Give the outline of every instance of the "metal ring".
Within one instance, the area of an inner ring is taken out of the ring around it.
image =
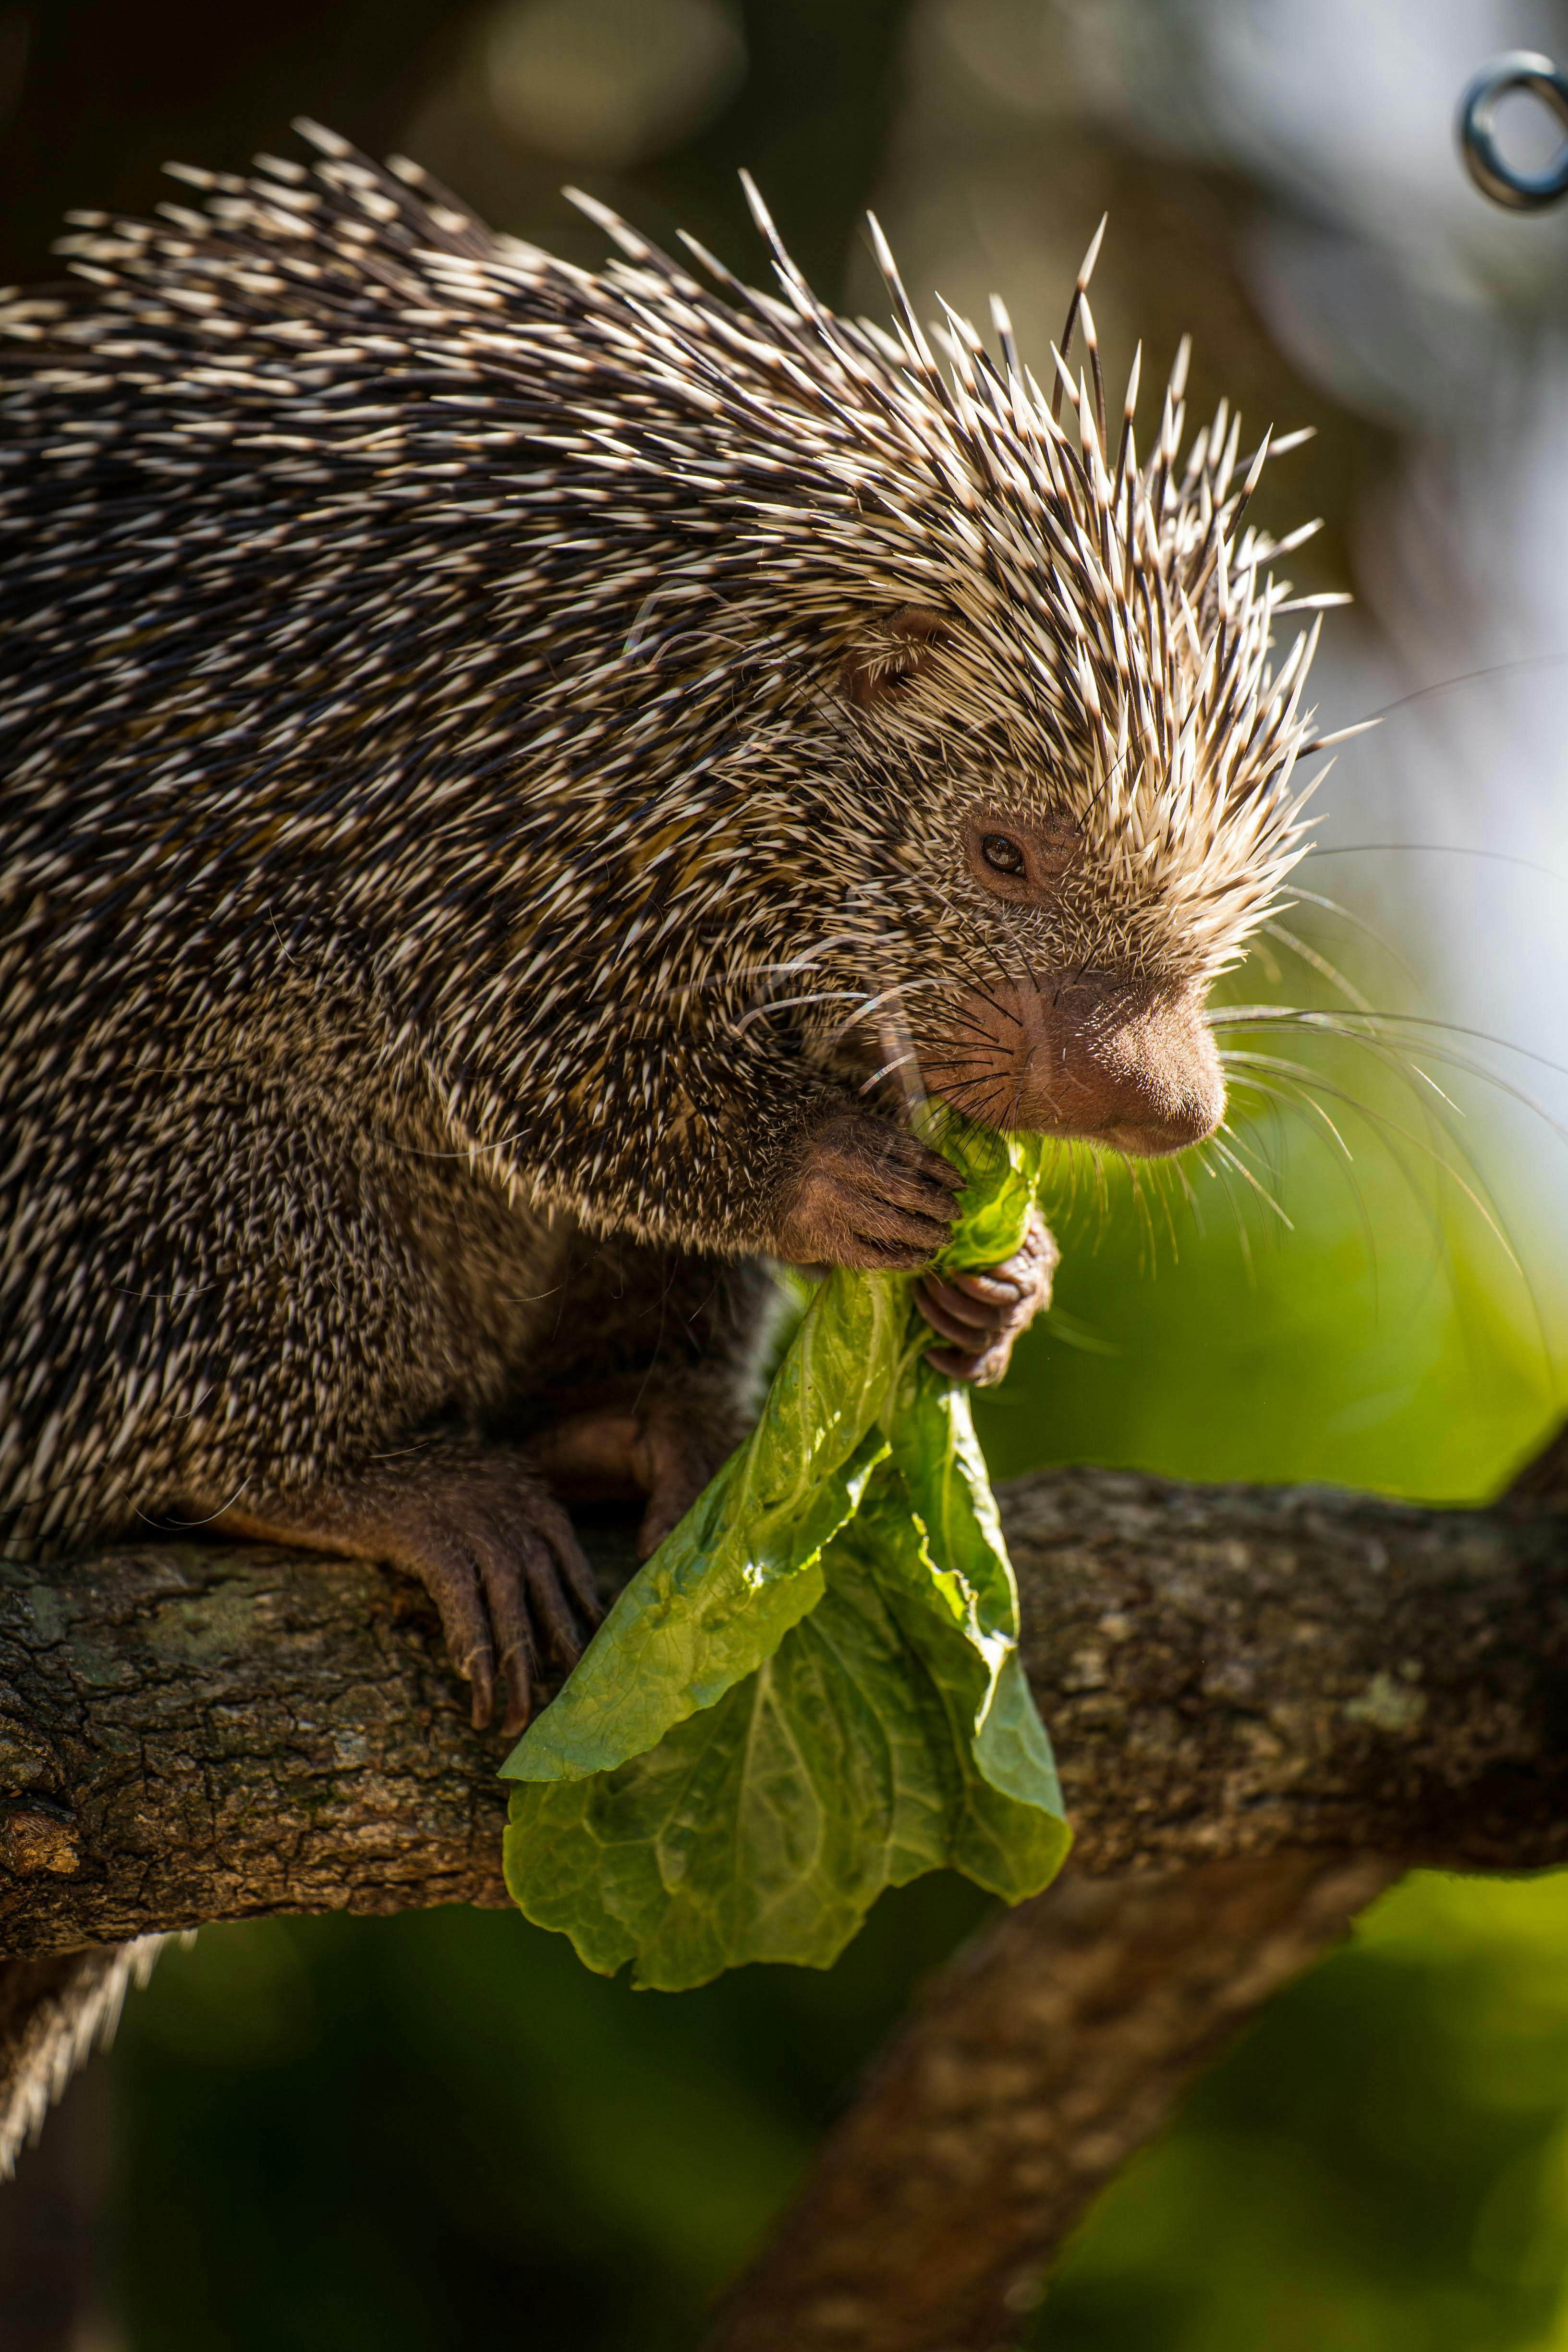
[[[1568,194],[1568,142],[1544,172],[1526,174],[1506,163],[1497,148],[1495,132],[1497,112],[1501,99],[1514,90],[1527,90],[1547,105],[1568,131],[1568,79],[1544,54],[1515,50],[1497,56],[1471,80],[1461,100],[1457,127],[1461,152],[1472,178],[1484,194],[1501,205],[1522,211],[1540,209]]]

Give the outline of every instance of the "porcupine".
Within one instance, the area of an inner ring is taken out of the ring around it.
[[[527,1716],[531,1666],[569,1664],[597,1605],[563,1503],[595,1491],[645,1495],[644,1550],[674,1523],[743,1426],[768,1325],[766,1261],[925,1269],[951,1229],[957,1177],[899,1113],[910,1076],[976,1119],[1157,1155],[1205,1138],[1225,1105],[1203,1003],[1303,845],[1291,788],[1310,644],[1271,668],[1272,548],[1240,521],[1268,446],[1238,465],[1239,420],[1221,410],[1181,464],[1184,345],[1147,463],[1135,456],[1136,367],[1113,449],[1082,272],[1062,349],[1082,330],[1091,362],[1046,400],[997,306],[998,357],[951,311],[942,369],[876,229],[893,331],[830,314],[806,289],[753,194],[780,290],[749,290],[693,244],[696,273],[583,197],[619,252],[597,275],[486,230],[413,164],[376,166],[306,124],[314,166],[262,157],[250,179],[181,169],[206,202],[145,224],[74,215],[71,286],[10,299],[0,317],[0,1496],[14,1542],[71,1545],[156,1515],[387,1562],[427,1584],[482,1723],[501,1678],[509,1728]],[[123,1987],[128,1961],[105,1951],[11,1968],[11,2144]],[[944,1370],[989,1379],[1047,1291],[1055,1246],[1043,1227],[995,1274],[919,1286]]]

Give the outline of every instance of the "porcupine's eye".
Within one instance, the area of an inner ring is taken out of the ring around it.
[[[988,895],[1016,905],[1049,906],[1064,878],[1076,865],[1082,846],[1079,826],[1065,811],[1013,812],[1005,807],[987,809],[983,806],[963,821],[963,843],[969,871]]]
[[[999,833],[988,833],[982,838],[981,850],[985,863],[996,872],[1015,876],[1021,876],[1026,871],[1026,859],[1019,844],[1009,836]]]

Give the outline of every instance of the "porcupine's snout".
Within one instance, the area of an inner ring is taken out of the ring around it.
[[[1010,986],[964,994],[945,1042],[933,1041],[921,1057],[930,1085],[972,1116],[994,1126],[1100,1142],[1137,1157],[1163,1156],[1201,1141],[1214,1131],[1224,1116],[1226,1098],[1222,1070],[1195,984],[1132,982],[1111,974],[1084,973],[1037,987]]]

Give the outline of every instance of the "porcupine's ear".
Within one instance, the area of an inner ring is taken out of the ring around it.
[[[911,604],[898,607],[872,622],[842,658],[838,679],[841,693],[862,708],[875,708],[889,699],[931,663],[933,654],[949,639],[953,625],[950,615],[935,608]]]

